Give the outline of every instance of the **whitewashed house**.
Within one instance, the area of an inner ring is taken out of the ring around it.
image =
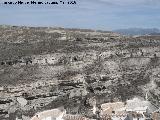
[[[38,113],[33,117],[32,116],[31,120],[64,120],[63,117],[66,113],[66,111],[65,110],[61,108],[56,108],[58,109],[54,109],[45,111]]]

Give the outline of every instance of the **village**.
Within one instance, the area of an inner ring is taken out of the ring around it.
[[[80,115],[77,114],[77,115],[66,114],[66,110],[63,107],[38,113],[32,118],[30,119],[33,120],[158,120],[160,119],[159,110],[160,109],[156,109],[149,101],[138,99],[140,98],[134,98],[131,100],[126,101],[126,103],[122,102],[105,103],[99,106],[96,105],[96,100],[97,99],[93,98],[89,100],[90,103],[93,108],[91,109],[93,113],[92,116],[93,114],[92,118],[88,118],[84,116]]]

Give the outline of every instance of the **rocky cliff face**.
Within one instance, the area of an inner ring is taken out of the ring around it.
[[[1,119],[15,120],[15,117],[22,117],[27,120],[37,112],[48,109],[52,109],[60,106],[64,106],[68,113],[76,114],[79,113],[88,116],[92,116],[91,107],[87,99],[94,97],[95,96],[99,104],[115,101],[125,101],[136,96],[139,96],[145,98],[148,93],[148,99],[155,106],[159,106],[160,84],[160,71],[159,73],[160,65],[160,40],[159,42],[160,37],[152,38],[152,36],[147,37],[125,37],[111,32],[71,29],[49,28],[37,28],[15,27],[2,27],[0,30],[0,75],[0,115]],[[24,100],[22,104],[19,99]]]

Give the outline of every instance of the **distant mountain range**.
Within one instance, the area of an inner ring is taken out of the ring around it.
[[[114,32],[121,33],[119,34],[126,35],[131,35],[129,36],[138,35],[160,35],[160,29],[154,28],[129,28],[127,29],[119,29],[112,31]]]

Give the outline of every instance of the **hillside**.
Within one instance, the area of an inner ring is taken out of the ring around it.
[[[149,100],[155,107],[159,107],[160,95],[160,36],[155,36],[125,37],[113,32],[106,31],[99,31],[79,29],[49,28],[42,27],[36,28],[32,27],[0,26],[0,97],[0,117],[3,119],[13,120],[20,110],[27,120],[37,112],[62,106],[66,108],[67,112],[74,114],[79,113],[90,117],[90,106],[87,106],[85,102],[88,97],[96,96],[99,105],[100,104],[111,101],[125,101],[136,96],[143,98],[145,98],[147,92],[149,96]],[[21,105],[17,100],[17,98],[24,98],[28,101],[25,106]]]

